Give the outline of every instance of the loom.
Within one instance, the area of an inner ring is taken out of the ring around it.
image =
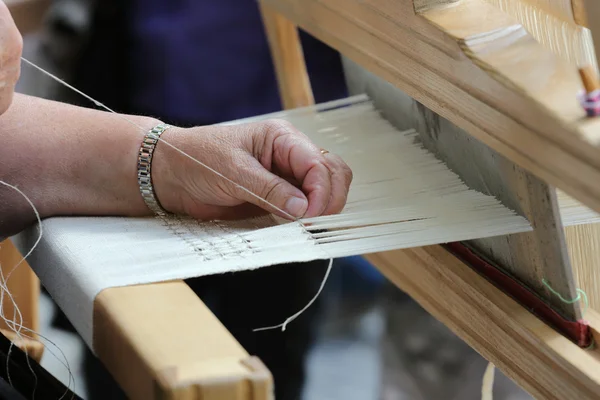
[[[429,242],[399,245],[400,235],[379,250],[369,241],[367,258],[388,278],[446,326],[537,399],[600,399],[600,359],[596,343],[600,341],[600,298],[597,263],[600,256],[600,118],[587,116],[578,97],[583,90],[593,88],[600,40],[600,2],[586,0],[260,0],[261,8],[278,76],[285,109],[298,109],[284,115],[291,118],[321,112],[314,102],[297,33],[299,27],[341,52],[346,76],[352,94],[364,96],[345,101],[345,106],[368,102],[395,131],[392,141],[409,134],[409,143],[418,143],[448,168],[471,191],[502,204],[500,222],[478,221],[475,213],[438,224],[453,229]],[[104,236],[121,222],[108,219],[51,219],[44,224],[49,233],[29,263],[64,310],[68,301],[60,295],[80,290],[82,302],[88,301],[87,321],[72,321],[131,399],[271,399],[272,378],[260,360],[246,353],[185,284],[171,276],[161,278],[167,282],[130,282],[120,287],[99,287],[91,300],[84,287],[67,290],[50,282],[43,269],[44,263],[80,265],[90,263],[88,255],[104,251],[100,242],[84,250],[70,245],[78,230],[91,224]],[[37,280],[29,268],[21,268],[9,286],[16,295],[28,326],[36,328]],[[3,270],[18,262],[20,254],[9,241],[0,250]],[[35,237],[35,228],[13,239],[24,253]],[[260,221],[255,225],[235,229],[279,228],[287,226],[277,221]],[[460,235],[459,224],[467,224],[486,231]],[[170,339],[169,325],[181,326],[176,343]],[[582,289],[590,303],[563,300],[576,299]],[[39,356],[39,347],[33,342],[28,349]],[[385,240],[381,232],[375,235],[375,241]],[[420,227],[435,232],[436,225]],[[66,313],[76,319],[77,309]],[[432,219],[429,213],[416,221]],[[141,219],[136,224],[154,224]],[[158,357],[155,348],[165,349]]]

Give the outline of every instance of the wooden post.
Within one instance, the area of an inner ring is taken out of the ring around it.
[[[105,289],[96,297],[94,305],[94,351],[129,397],[134,400],[182,399],[187,400],[273,400],[273,384],[270,372],[258,359],[249,355],[183,280],[173,282]]]
[[[0,269],[5,277],[13,271],[8,281],[7,286],[22,316],[22,324],[24,327],[37,332],[39,329],[39,307],[40,285],[36,275],[31,269],[26,261],[22,262],[15,270],[15,266],[22,260],[22,256],[10,240],[6,240],[0,244]],[[36,360],[40,362],[43,352],[43,347],[42,343],[36,341],[37,335],[24,331],[23,334],[33,337],[34,341],[26,338],[20,339],[16,343],[21,349],[25,351]],[[4,299],[2,313],[11,321],[15,321],[14,314],[15,309],[7,293],[4,293]],[[5,336],[14,341],[17,338],[5,321],[0,320],[0,329]]]
[[[279,85],[279,90],[284,110],[313,105],[315,101],[310,83],[297,27],[283,16],[266,5],[259,2],[263,21],[271,51]]]

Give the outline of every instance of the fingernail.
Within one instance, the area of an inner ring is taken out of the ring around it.
[[[286,203],[285,208],[286,212],[287,212],[293,216],[298,217],[302,217],[305,213],[307,209],[308,205],[307,200],[296,197],[291,197]]]

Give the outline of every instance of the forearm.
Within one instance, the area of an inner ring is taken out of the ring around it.
[[[145,132],[114,114],[90,109],[82,108],[22,95],[16,95],[13,104],[5,114],[0,117],[0,179],[21,189],[32,201],[42,217],[61,215],[117,215],[140,216],[150,214],[138,191],[136,169],[137,153]],[[12,189],[0,185],[0,237],[16,233],[35,221],[35,216],[30,206],[22,196]],[[131,121],[147,130],[159,122],[148,117],[126,116]]]

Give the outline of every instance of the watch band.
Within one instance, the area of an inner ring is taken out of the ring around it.
[[[138,170],[137,174],[139,187],[143,200],[150,210],[159,216],[166,216],[168,213],[160,204],[154,192],[152,180],[151,170],[153,154],[160,137],[160,135],[172,126],[165,124],[159,124],[148,132],[144,138],[138,154]]]

